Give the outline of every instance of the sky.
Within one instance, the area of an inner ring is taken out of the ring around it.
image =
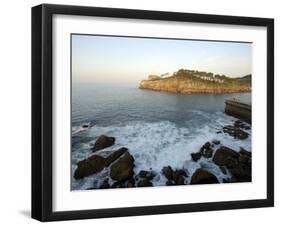
[[[160,39],[104,36],[90,35],[72,35],[72,81],[80,83],[96,82],[103,83],[113,82],[114,83],[139,83],[140,80],[147,78],[148,75],[157,75],[175,72],[182,68],[210,72],[217,74],[224,74],[231,77],[240,77],[251,73],[251,43],[224,42],[206,41]]]

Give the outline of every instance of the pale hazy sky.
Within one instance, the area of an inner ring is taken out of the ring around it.
[[[109,82],[132,83],[137,83],[151,74],[173,73],[182,68],[224,74],[233,77],[239,77],[247,74],[251,74],[251,43],[245,43],[224,42],[204,41],[178,40],[139,38],[83,35],[72,35],[72,76],[73,82],[99,82],[104,83]]]

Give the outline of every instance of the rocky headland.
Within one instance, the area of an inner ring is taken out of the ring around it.
[[[251,75],[247,75],[243,77],[236,78],[232,78],[225,75],[221,75],[215,74],[208,72],[204,72],[192,70],[181,69],[171,75],[164,74],[159,76],[155,75],[149,75],[147,80],[142,80],[139,85],[139,89],[146,89],[160,91],[164,91],[176,93],[215,93],[213,94],[228,93],[251,92]]]

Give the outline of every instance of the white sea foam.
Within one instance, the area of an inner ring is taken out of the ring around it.
[[[83,124],[75,126],[72,126],[72,135],[74,135],[81,132],[86,130],[90,128],[91,127],[90,123],[83,123]]]
[[[135,165],[134,172],[137,173],[141,170],[152,170],[160,174],[152,180],[154,186],[161,185],[165,185],[166,179],[160,172],[163,167],[169,165],[175,169],[184,169],[191,176],[196,169],[203,167],[216,175],[220,182],[225,178],[230,178],[229,174],[223,174],[219,167],[209,159],[202,158],[197,162],[192,161],[190,153],[199,151],[200,147],[206,142],[214,139],[219,140],[221,144],[231,148],[237,151],[242,147],[251,152],[251,130],[247,131],[250,135],[246,140],[241,140],[235,139],[227,134],[223,133],[217,133],[218,129],[222,129],[222,126],[232,124],[235,119],[220,112],[207,114],[209,113],[200,112],[208,120],[195,126],[193,121],[183,122],[181,127],[169,121],[155,122],[131,122],[125,125],[114,125],[105,127],[96,125],[95,127],[90,128],[85,132],[89,137],[93,137],[93,140],[72,153],[72,172],[76,169],[76,162],[85,158],[92,154],[90,148],[91,144],[95,142],[98,136],[105,134],[116,138],[116,142],[114,146],[105,149],[99,152],[102,154],[123,147],[127,147],[135,160]],[[106,169],[95,175],[90,176],[80,180],[73,180],[72,189],[84,189],[97,186],[108,173],[108,169]],[[188,181],[191,179],[189,175]]]

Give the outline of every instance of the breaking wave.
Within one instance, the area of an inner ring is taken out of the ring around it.
[[[235,120],[235,118],[228,116],[221,112],[211,113],[207,113],[200,111],[193,111],[194,116],[192,120],[176,123],[168,121],[153,122],[135,121],[107,126],[102,126],[96,125],[93,127],[88,126],[83,128],[82,126],[72,129],[72,134],[75,134],[75,139],[80,139],[79,145],[73,146],[72,151],[72,174],[75,171],[77,162],[88,157],[92,154],[91,147],[99,136],[102,134],[115,137],[116,141],[115,145],[98,152],[102,155],[122,147],[127,147],[135,160],[134,172],[137,174],[140,170],[152,170],[159,173],[152,181],[154,186],[158,186],[165,185],[166,179],[160,172],[163,167],[169,165],[175,169],[184,169],[190,175],[197,169],[202,167],[206,168],[216,176],[220,182],[225,178],[229,178],[230,174],[223,174],[217,165],[216,165],[209,159],[201,158],[198,162],[191,161],[190,153],[199,151],[200,147],[206,142],[214,139],[219,140],[221,144],[231,148],[237,151],[242,147],[251,152],[251,130],[250,135],[246,140],[238,140],[224,133],[218,133],[222,126],[232,124]],[[109,173],[106,167],[102,172],[77,180],[72,180],[72,189],[75,190],[98,186],[100,182]],[[187,180],[191,180],[189,176]]]

